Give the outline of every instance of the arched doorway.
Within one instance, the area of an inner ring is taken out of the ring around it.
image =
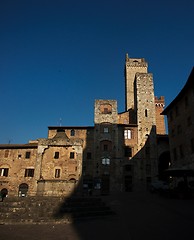
[[[3,200],[8,194],[8,190],[6,188],[2,188],[4,189],[1,189],[0,194],[1,192],[0,197],[1,195],[1,201],[3,201]]]
[[[21,197],[26,197],[27,196],[28,188],[28,184],[24,183],[23,183],[19,185],[19,189],[18,196]]]
[[[164,176],[164,170],[168,169],[170,165],[171,161],[170,157],[170,153],[171,152],[168,151],[164,152],[160,155],[158,165],[158,176],[160,180],[166,180],[166,176]]]

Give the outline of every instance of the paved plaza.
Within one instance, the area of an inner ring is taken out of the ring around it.
[[[79,240],[105,240],[103,239],[120,240],[124,239],[131,240],[140,240],[144,239],[155,240],[174,240],[193,239],[194,237],[193,229],[194,223],[194,199],[171,199],[147,192],[141,193],[130,192],[112,196],[106,196],[102,198],[104,199],[116,213],[115,215],[98,219],[87,219],[70,224],[40,225],[0,225],[0,239],[3,240]]]

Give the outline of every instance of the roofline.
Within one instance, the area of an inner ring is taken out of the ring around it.
[[[94,129],[94,126],[48,126],[49,131],[50,130],[55,129]],[[137,124],[121,124],[119,123],[115,125],[121,126],[128,127],[137,127]]]
[[[194,67],[193,67],[191,72],[189,76],[187,81],[182,89],[179,93],[174,99],[164,110],[161,114],[162,115],[166,115],[170,108],[180,100],[184,94],[186,90],[188,90],[193,83],[194,86]]]
[[[118,126],[129,127],[137,127],[139,125],[135,124],[124,124],[121,123],[117,124]]]
[[[94,126],[48,126],[48,129],[90,129],[94,128]]]
[[[21,149],[21,148],[23,149],[36,148],[38,147],[38,143],[34,143],[32,144],[0,144],[0,149]]]

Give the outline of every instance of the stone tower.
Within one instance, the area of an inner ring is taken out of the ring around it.
[[[126,105],[126,111],[129,111],[130,119],[129,123],[133,123],[137,125],[137,153],[134,159],[136,162],[137,170],[136,175],[136,179],[144,182],[149,181],[153,175],[157,173],[157,162],[156,133],[156,112],[154,90],[153,78],[152,74],[147,72],[148,65],[144,58],[138,59],[130,58],[126,55],[125,73]],[[148,172],[146,169],[149,169],[149,174]]]
[[[135,97],[135,110],[137,119],[138,131],[138,148],[140,149],[144,145],[146,141],[148,136],[152,133],[155,133],[156,124],[156,120],[154,94],[153,81],[152,74],[144,73],[136,73],[135,88],[136,88]]]
[[[106,194],[109,192],[115,192],[120,191],[122,183],[122,172],[121,174],[122,169],[120,165],[120,159],[122,159],[123,149],[122,150],[123,144],[123,135],[119,137],[118,113],[117,110],[117,100],[95,100],[95,113],[94,120],[95,124],[94,137],[94,166],[95,166],[93,174],[96,179],[100,179],[101,185],[101,193]]]
[[[125,74],[125,80],[126,78],[125,85],[125,107],[127,112],[130,109],[134,109],[134,85],[135,77],[136,73],[147,73],[147,69],[148,65],[144,58],[138,59],[130,58],[129,59],[128,54],[126,54]]]
[[[156,119],[156,127],[157,125],[156,130],[157,134],[166,134],[165,122],[164,115],[160,113],[164,112],[163,111],[165,106],[165,103],[164,96],[159,97],[159,98],[155,96],[155,103]]]
[[[125,67],[126,73],[125,78],[125,82],[126,96],[125,94],[126,102],[126,111],[133,111],[133,123],[138,124],[138,144],[140,149],[145,142],[145,136],[148,136],[150,133],[156,126],[156,121],[155,102],[154,91],[153,78],[152,74],[147,72],[148,65],[144,58],[138,59],[130,58],[126,54],[126,63]]]

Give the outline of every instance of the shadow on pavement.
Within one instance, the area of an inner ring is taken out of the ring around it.
[[[67,224],[43,225],[0,225],[1,240],[9,239],[18,240],[28,239],[29,240],[34,240],[38,239],[45,240],[101,240],[106,239],[116,240],[120,239],[137,240],[145,239],[154,240],[175,240],[190,239],[193,234],[194,214],[194,200],[167,199],[155,194],[146,193],[136,193],[132,192],[111,196],[107,196],[103,197],[103,201],[109,204],[116,214],[111,216],[106,217],[78,219],[72,223]]]

